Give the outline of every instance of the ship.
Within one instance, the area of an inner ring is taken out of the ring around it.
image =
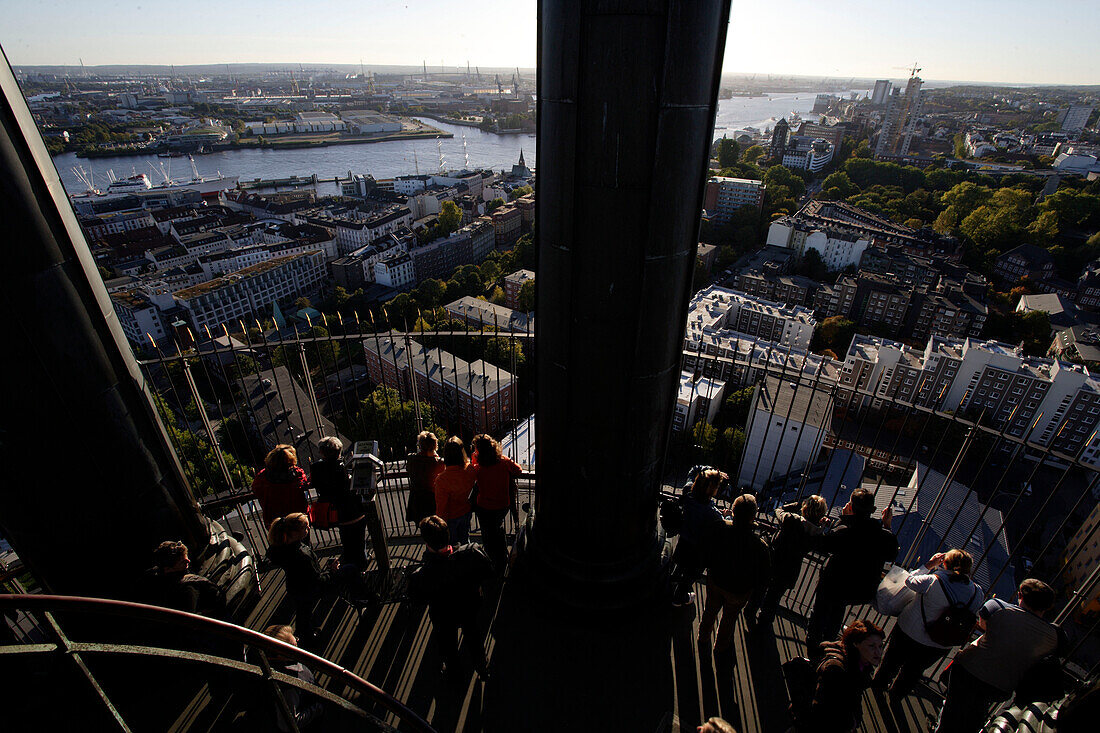
[[[96,188],[91,175],[81,167],[72,169],[74,173],[86,188],[84,192],[70,196],[73,201],[94,199],[98,200],[115,198],[136,193],[183,189],[193,190],[203,195],[237,188],[238,176],[223,176],[220,172],[213,176],[201,176],[189,155],[193,176],[189,179],[171,179],[161,165],[160,172],[164,178],[163,182],[154,184],[146,174],[133,171],[129,177],[117,178],[112,171],[108,171],[109,183],[105,190]]]

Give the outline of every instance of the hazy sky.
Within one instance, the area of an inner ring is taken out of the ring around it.
[[[104,0],[0,0],[0,41],[12,64],[113,64],[133,63],[170,64],[252,62],[319,63],[430,64],[533,67],[535,63],[535,0],[492,2],[345,0],[150,0],[123,2]],[[779,2],[734,0],[724,71],[731,72],[903,78],[907,66],[919,61],[926,79],[1035,83],[1100,84],[1100,3],[1096,0],[847,0],[783,0]]]

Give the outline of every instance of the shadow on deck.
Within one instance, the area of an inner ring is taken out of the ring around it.
[[[520,574],[487,593],[482,618],[491,675],[487,682],[479,682],[467,664],[457,681],[445,682],[438,673],[440,659],[430,639],[432,627],[425,611],[403,599],[400,578],[391,600],[359,611],[337,597],[324,597],[315,612],[320,631],[318,652],[390,692],[443,732],[456,731],[691,731],[713,714],[724,717],[743,732],[781,732],[789,729],[788,699],[780,664],[804,653],[804,617],[782,608],[771,633],[746,634],[744,621],[739,623],[732,654],[702,657],[695,642],[705,589],[699,585],[697,607],[673,608],[666,602],[614,615],[578,614],[544,597]],[[892,706],[881,695],[865,694],[863,730],[902,733],[930,730],[940,700],[932,691],[924,689]],[[263,578],[263,594],[246,622],[252,629],[289,621],[293,611],[284,600],[281,571],[269,571]],[[406,543],[392,548],[394,566],[399,575],[419,562],[420,546]]]

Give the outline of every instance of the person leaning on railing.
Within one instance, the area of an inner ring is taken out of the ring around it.
[[[444,469],[436,475],[434,483],[436,507],[436,514],[447,522],[452,544],[463,544],[468,541],[472,510],[470,498],[478,477],[478,467],[470,464],[464,444],[460,438],[453,436],[445,443],[443,454]]]
[[[508,555],[507,542],[503,524],[506,516],[510,510],[514,519],[518,521],[516,478],[522,474],[522,468],[508,457],[503,456],[500,444],[488,434],[475,436],[472,464],[478,468],[477,481],[474,503],[474,509],[482,535],[482,541],[498,575],[504,573]]]
[[[795,585],[801,571],[804,559],[815,539],[821,536],[827,519],[828,504],[821,496],[813,495],[799,503],[790,503],[776,509],[775,514],[779,527],[771,543],[773,570],[772,578],[759,605],[759,616],[754,619],[755,611],[751,604],[746,610],[746,617],[753,629],[761,629],[770,627],[775,616],[780,600],[784,593]]]
[[[253,482],[252,490],[260,504],[265,528],[269,527],[275,519],[299,512],[306,513],[308,505],[309,480],[304,470],[298,466],[297,452],[293,446],[285,444],[276,445],[265,457],[265,468],[259,471]]]
[[[943,657],[952,647],[969,641],[970,630],[983,604],[984,592],[970,577],[974,559],[968,553],[957,548],[948,552],[935,554],[926,564],[923,571],[913,571],[905,581],[905,585],[919,595],[901,613],[888,641],[883,659],[873,681],[875,688],[888,689],[895,697],[908,695],[921,677],[924,670]],[[940,620],[949,609],[961,620],[961,633],[967,637],[948,645],[931,625]]]
[[[728,479],[727,475],[713,468],[700,468],[690,488],[681,499],[682,515],[682,524],[672,558],[675,568],[672,577],[672,602],[674,606],[683,606],[694,602],[693,587],[705,568],[705,559],[703,555],[703,546],[706,529],[711,525],[723,521],[724,516],[728,516],[730,510],[719,510],[714,499],[723,481]]]
[[[423,431],[417,436],[418,452],[408,454],[406,461],[406,470],[408,475],[409,489],[406,520],[416,525],[423,519],[436,513],[435,491],[434,486],[435,478],[444,468],[442,459],[437,454],[438,440],[435,434],[429,431]]]
[[[815,603],[807,634],[807,647],[811,659],[818,659],[820,642],[835,639],[842,625],[847,605],[872,603],[882,576],[883,564],[895,560],[899,547],[898,541],[890,529],[892,514],[890,506],[883,510],[881,521],[871,516],[875,509],[875,496],[867,489],[856,489],[843,510],[839,525],[824,534],[818,541],[818,549],[829,555],[821,571],[816,593]]]
[[[316,489],[319,500],[330,503],[335,509],[342,547],[341,563],[346,566],[353,566],[362,572],[366,567],[365,542],[366,520],[362,498],[351,490],[351,477],[340,458],[344,446],[337,437],[326,437],[320,441],[319,447],[322,459],[311,463],[310,484]]]
[[[1030,578],[1022,581],[1017,593],[1017,605],[995,598],[986,602],[979,612],[977,626],[984,634],[958,652],[947,670],[947,691],[935,733],[973,733],[982,727],[993,704],[1006,700],[1020,684],[1027,672],[1043,658],[1056,652],[1059,645],[1059,634],[1057,628],[1042,618],[1054,604],[1055,594],[1052,588],[1044,582]]]
[[[307,513],[298,512],[272,521],[268,537],[269,542],[268,557],[271,563],[284,571],[286,591],[294,606],[298,635],[304,646],[310,647],[316,641],[316,627],[313,621],[313,610],[323,591],[324,586],[331,581],[329,571],[322,570],[318,557],[307,542],[310,530],[310,524]]]

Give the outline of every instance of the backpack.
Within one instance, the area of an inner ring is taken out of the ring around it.
[[[972,593],[966,602],[958,600],[950,590],[951,583],[940,578],[938,583],[949,604],[936,619],[929,621],[925,613],[924,601],[927,593],[921,595],[921,612],[927,634],[932,641],[942,646],[958,646],[967,642],[977,621],[977,616],[970,607],[978,591],[977,586],[972,585]]]
[[[663,500],[660,505],[659,515],[661,524],[665,531],[666,536],[670,537],[674,537],[678,535],[682,529],[684,520],[683,496],[675,498],[667,498]]]

